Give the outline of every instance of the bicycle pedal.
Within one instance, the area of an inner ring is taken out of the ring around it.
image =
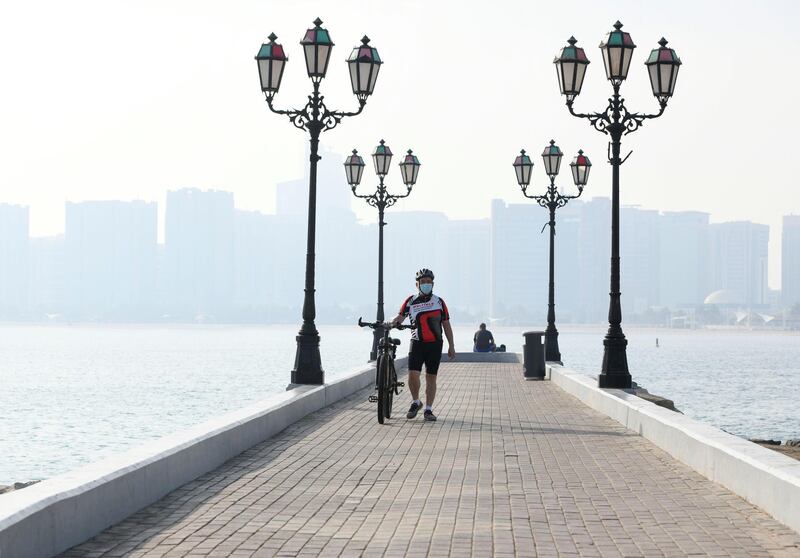
[[[396,385],[398,387],[405,387],[405,384],[402,382],[397,382]]]
[[[369,396],[368,400],[370,401],[368,402],[374,403],[378,401],[378,397],[376,396]]]

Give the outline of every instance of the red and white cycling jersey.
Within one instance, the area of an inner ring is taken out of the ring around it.
[[[411,340],[426,342],[442,342],[442,322],[450,320],[449,312],[443,299],[434,294],[426,295],[418,294],[410,296],[403,302],[399,313],[403,316],[409,316],[413,328],[411,335]]]

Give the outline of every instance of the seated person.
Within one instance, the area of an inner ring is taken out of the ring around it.
[[[474,343],[473,352],[495,352],[495,344],[492,333],[486,329],[486,323],[481,323],[478,330],[474,335]]]

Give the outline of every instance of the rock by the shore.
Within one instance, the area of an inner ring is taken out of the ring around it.
[[[675,412],[683,414],[680,410],[676,408],[672,400],[648,392],[648,390],[634,383],[633,390],[634,395],[651,402],[657,405]]]
[[[16,482],[12,485],[0,485],[0,494],[6,493],[21,489],[30,486],[39,482],[39,480],[35,480],[27,482]]]
[[[790,439],[785,441],[785,445],[791,447],[800,447],[800,439]]]
[[[761,445],[773,445],[777,446],[781,445],[781,441],[779,440],[767,439],[750,439],[750,441]]]

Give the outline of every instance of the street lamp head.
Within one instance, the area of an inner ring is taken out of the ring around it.
[[[591,163],[588,157],[584,155],[583,151],[579,150],[577,155],[574,158],[570,164],[574,182],[581,192],[588,182],[589,173],[591,168]]]
[[[633,42],[629,33],[621,31],[622,25],[618,20],[614,25],[614,30],[608,33],[605,40],[599,45],[603,55],[606,74],[608,80],[615,84],[619,84],[626,79],[632,57],[633,51],[636,46]]]
[[[409,149],[403,159],[403,161],[399,164],[404,184],[408,187],[409,191],[413,185],[414,186],[417,180],[419,169],[421,164],[417,156],[414,155],[411,149]]]
[[[573,36],[568,41],[568,46],[563,47],[560,53],[554,60],[557,72],[561,94],[566,96],[568,103],[573,101],[575,97],[580,93],[585,75],[586,68],[590,62],[586,56],[583,48],[575,46],[577,42]]]
[[[522,149],[519,156],[517,156],[513,164],[518,183],[524,190],[528,187],[530,183],[533,165],[531,158],[527,155],[525,150]]]
[[[652,50],[645,64],[648,68],[651,85],[654,95],[659,101],[661,105],[665,105],[669,99],[673,94],[679,68],[681,64],[681,60],[673,49],[667,47],[668,41],[662,37],[659,43],[660,47]]]
[[[369,46],[370,39],[365,35],[362,39],[362,44],[353,49],[347,61],[349,67],[351,83],[353,92],[362,103],[373,93],[381,64],[383,63],[377,51],[374,47]]]
[[[542,158],[544,163],[546,174],[552,178],[558,175],[563,154],[560,149],[552,139],[548,146],[547,145],[542,153]]]
[[[389,147],[385,144],[384,140],[380,140],[379,144],[375,149],[372,156],[376,174],[384,178],[388,174],[392,157],[392,153]]]
[[[258,65],[262,91],[271,98],[279,89],[285,64],[288,59],[285,54],[282,46],[274,41],[278,37],[272,32],[268,38],[269,42],[263,44],[255,58]]]
[[[326,74],[332,48],[334,45],[327,30],[321,27],[322,21],[318,18],[313,22],[315,27],[307,30],[303,39],[300,43],[304,49],[308,76],[317,84]]]
[[[345,170],[348,183],[354,191],[360,183],[365,165],[363,158],[359,156],[357,150],[354,149],[351,155],[347,157],[344,163]]]

